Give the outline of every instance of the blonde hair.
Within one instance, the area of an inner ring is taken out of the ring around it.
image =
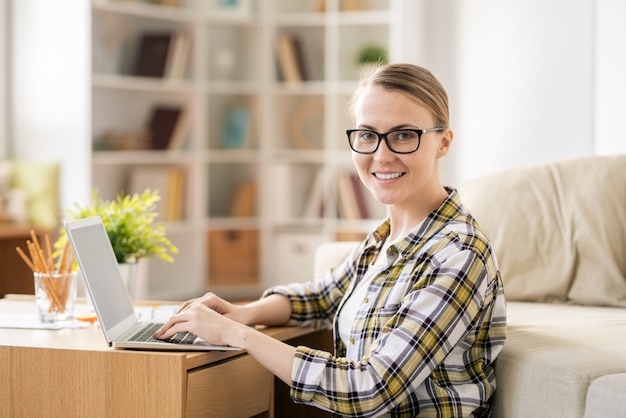
[[[449,128],[449,109],[447,93],[441,84],[430,71],[420,66],[409,64],[385,64],[377,67],[363,76],[349,103],[349,114],[354,118],[354,106],[362,91],[370,85],[380,86],[386,89],[402,92],[422,102],[431,112],[435,120],[436,127],[444,129]]]

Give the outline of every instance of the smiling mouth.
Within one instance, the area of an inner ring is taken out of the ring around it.
[[[399,172],[395,173],[373,173],[374,176],[379,179],[384,180],[389,180],[398,178],[404,175],[406,173],[402,172]]]

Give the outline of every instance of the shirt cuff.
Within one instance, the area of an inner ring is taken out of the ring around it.
[[[292,382],[290,394],[294,401],[304,403],[310,403],[315,395],[320,392],[320,387],[323,380],[325,371],[332,356],[330,353],[324,351],[303,346],[298,346],[295,353],[291,376]]]

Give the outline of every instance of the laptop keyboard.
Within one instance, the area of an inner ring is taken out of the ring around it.
[[[171,337],[170,339],[164,340],[157,339],[153,337],[154,333],[164,324],[155,323],[153,324],[148,324],[134,335],[130,339],[130,341],[153,342],[165,342],[181,344],[192,344],[196,340],[197,336],[191,333],[187,332],[182,333],[178,333]]]

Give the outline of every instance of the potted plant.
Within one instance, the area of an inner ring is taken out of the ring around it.
[[[365,45],[359,52],[357,56],[357,62],[361,67],[363,72],[364,71],[370,70],[372,66],[374,66],[388,63],[388,59],[386,50],[380,46],[374,45]]]
[[[165,235],[165,227],[155,223],[158,214],[156,210],[156,203],[161,199],[157,190],[146,189],[142,194],[123,195],[119,194],[114,200],[107,201],[101,199],[95,190],[92,195],[93,203],[87,206],[77,205],[67,211],[70,219],[80,219],[93,216],[101,217],[129,291],[133,296],[136,276],[137,262],[141,259],[152,257],[156,257],[168,262],[174,262],[173,256],[178,250]],[[63,247],[68,238],[63,227],[59,237],[55,244],[57,251]]]

